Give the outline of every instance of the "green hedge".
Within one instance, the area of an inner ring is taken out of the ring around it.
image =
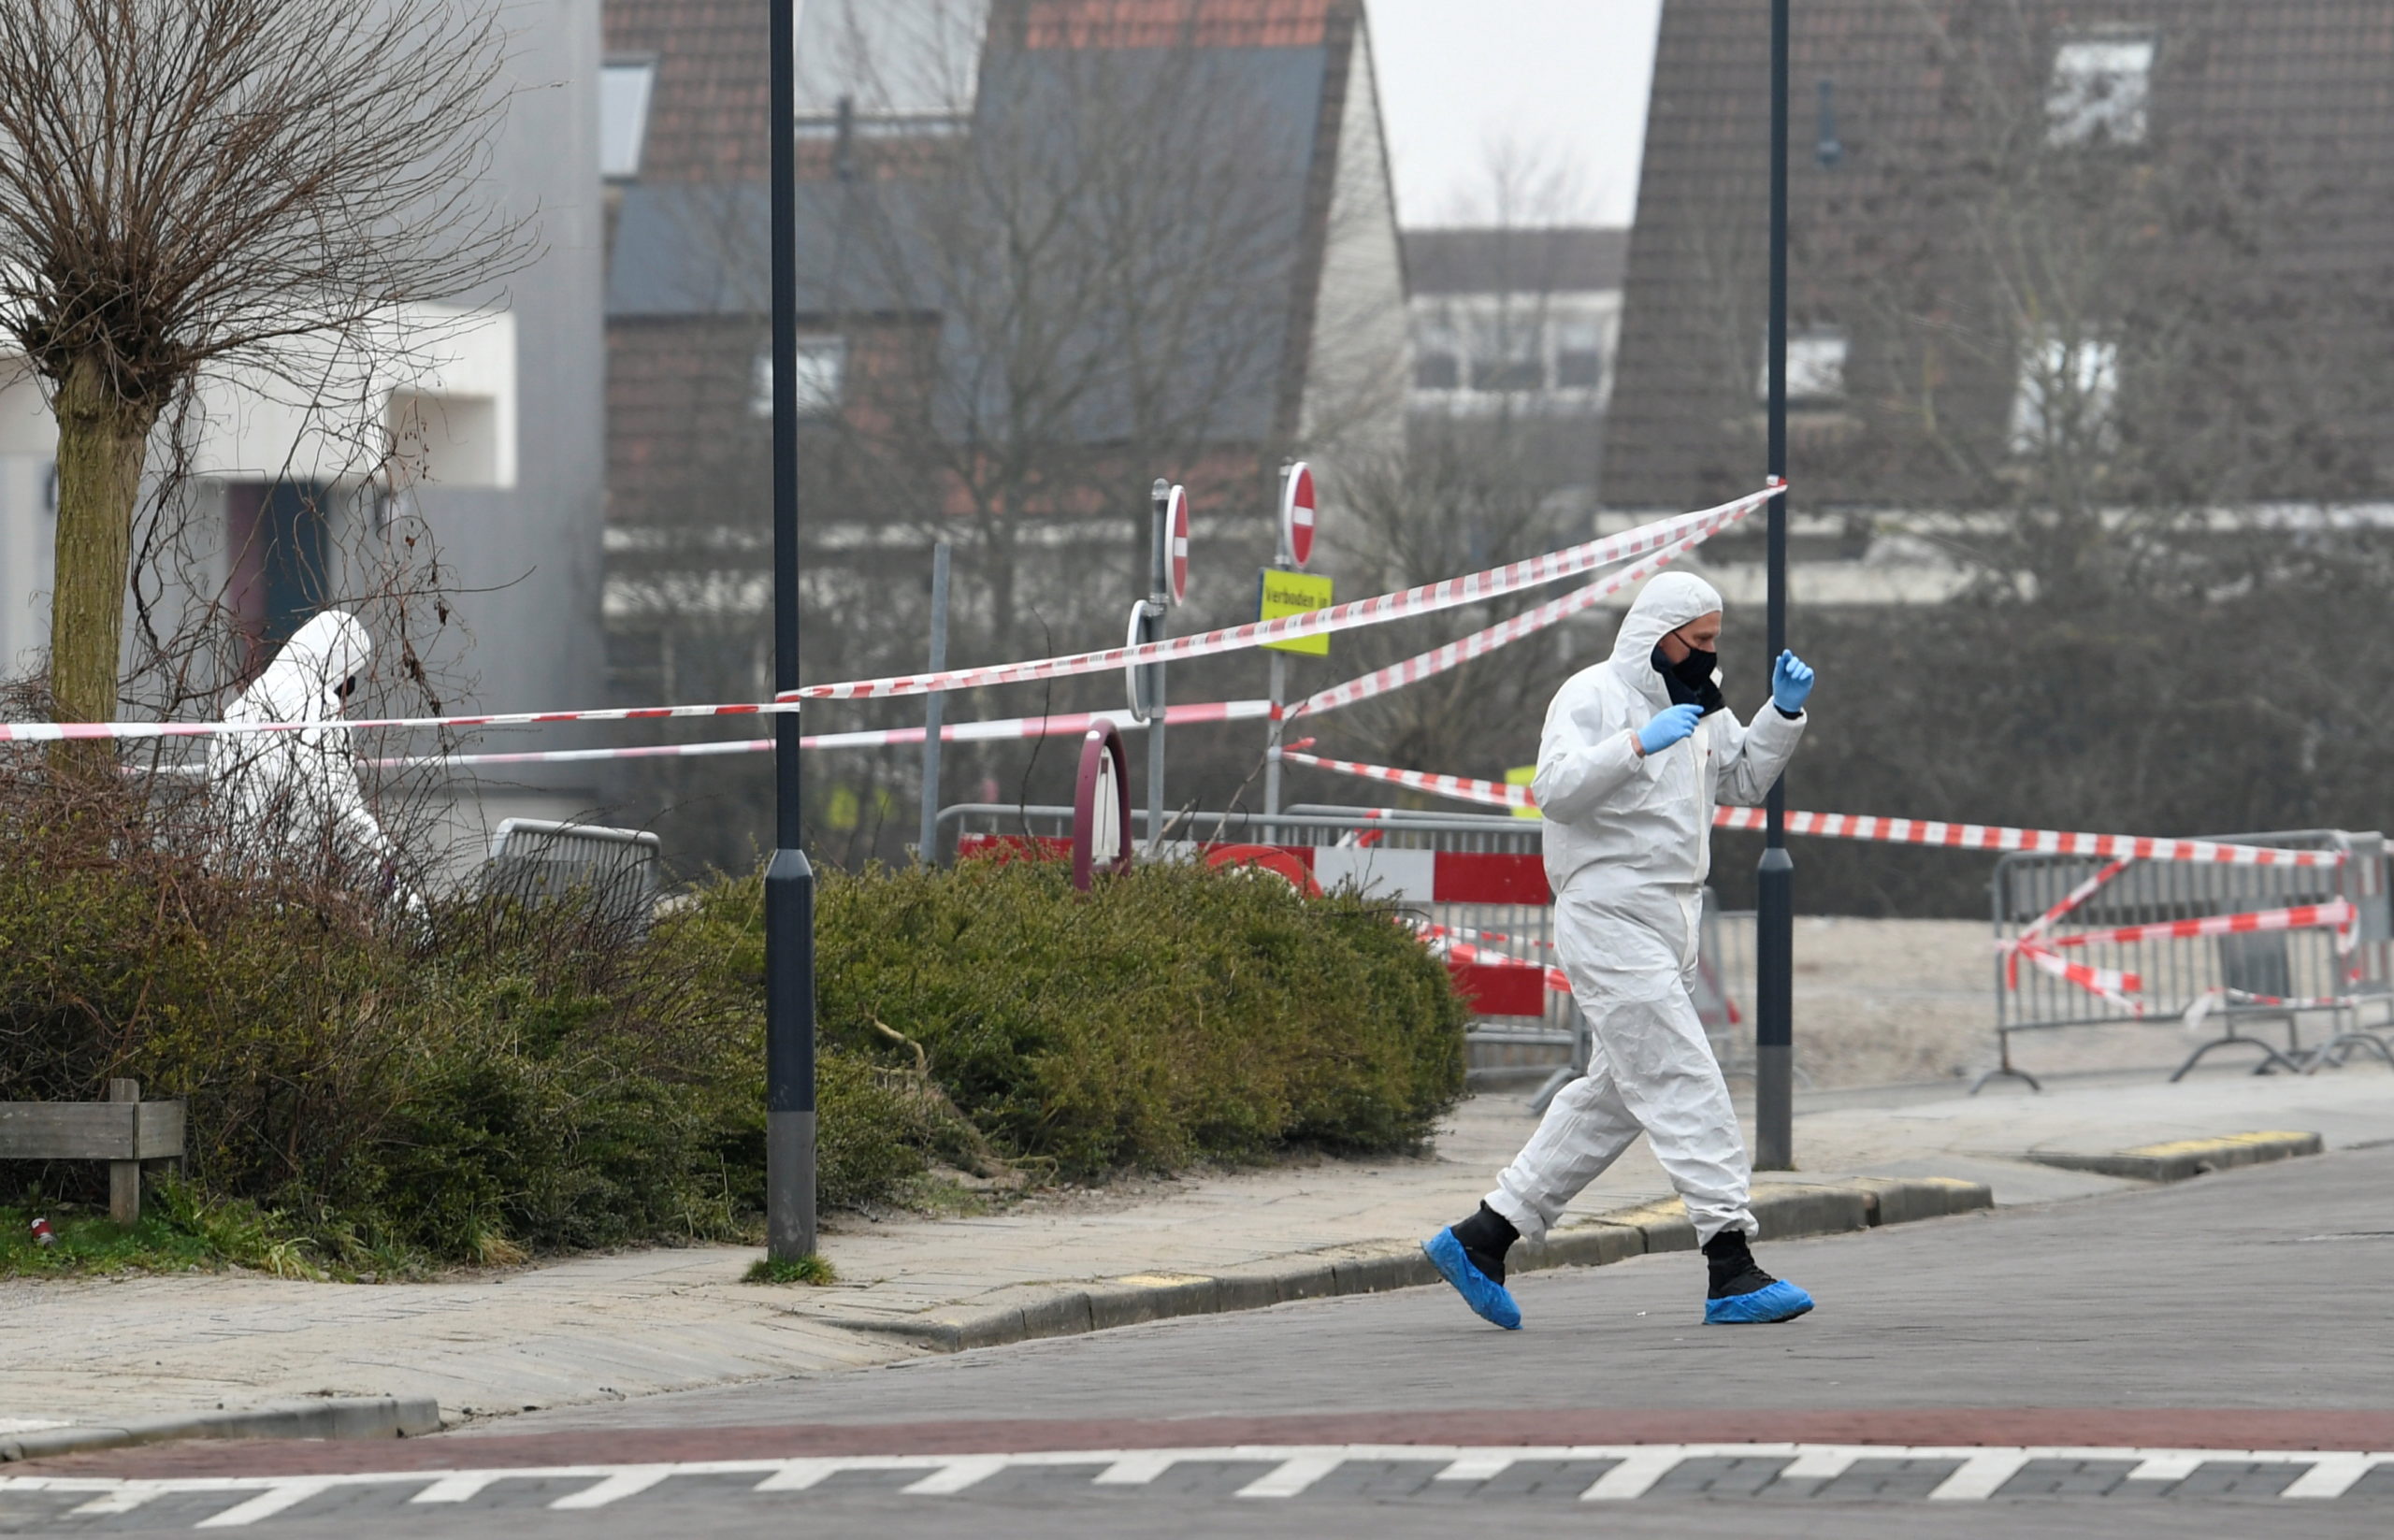
[[[82,842],[18,828],[0,870],[0,1100],[84,1099],[113,1074],[192,1101],[192,1178],[205,1199],[250,1205],[322,1265],[361,1272],[658,1240],[754,1236],[763,1200],[761,881],[717,881],[638,939],[567,904],[530,911],[483,901],[438,905],[427,928],[384,921],[323,893],[226,883],[174,859],[83,858]],[[1463,1010],[1438,965],[1384,914],[1346,897],[1305,901],[1273,879],[1157,869],[1076,895],[1053,866],[827,874],[818,914],[821,1199],[832,1208],[902,1201],[931,1160],[1017,1162],[1078,1177],[1264,1156],[1287,1144],[1381,1151],[1418,1143],[1461,1089]],[[0,1191],[97,1198],[97,1166],[0,1166]]]
[[[1175,866],[1148,867],[1078,894],[1060,863],[968,861],[957,867],[827,874],[818,898],[818,1023],[824,1043],[900,1067],[920,1061],[949,1101],[1005,1156],[1044,1160],[1075,1177],[1128,1167],[1169,1172],[1197,1159],[1247,1159],[1295,1144],[1332,1150],[1385,1151],[1418,1144],[1461,1093],[1466,1007],[1451,993],[1445,970],[1381,907],[1345,894],[1305,900],[1272,876]],[[755,878],[711,896],[713,912],[738,922],[752,978],[761,969],[760,884]]]

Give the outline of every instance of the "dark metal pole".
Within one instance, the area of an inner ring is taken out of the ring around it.
[[[792,1262],[814,1252],[816,1243],[814,874],[802,850],[800,715],[790,712],[775,716],[776,846],[766,873],[767,1015],[767,1193],[769,1257]],[[797,398],[796,170],[794,135],[796,0],[770,0],[772,330],[773,415],[773,560],[775,690],[794,690],[800,684]]]
[[[1783,781],[1770,790],[1767,802],[1767,845],[1757,871],[1756,1169],[1792,1171],[1792,860],[1785,847]],[[1770,223],[1768,356],[1768,475],[1783,482],[1787,467],[1788,232],[1791,0],[1772,0]],[[1767,679],[1786,641],[1787,498],[1783,493],[1770,502],[1767,522]]]
[[[931,692],[926,698],[926,732],[922,760],[922,793],[918,858],[926,865],[938,864],[937,818],[939,808],[944,692]],[[945,669],[952,547],[948,541],[939,540],[934,546],[930,602],[930,671],[935,674]]]

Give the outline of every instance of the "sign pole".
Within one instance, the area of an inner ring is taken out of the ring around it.
[[[1767,797],[1767,843],[1757,872],[1756,1169],[1792,1171],[1792,1082],[1793,861],[1785,847],[1785,791],[1783,778]],[[1787,468],[1788,223],[1789,215],[1790,0],[1772,0],[1767,470],[1773,482],[1783,487]],[[1783,490],[1770,502],[1767,519],[1767,679],[1787,640],[1787,498]]]
[[[1148,839],[1151,853],[1160,852],[1163,823],[1165,770],[1165,666],[1160,662],[1149,666],[1145,705],[1150,715],[1147,746]],[[1171,482],[1159,477],[1152,487],[1152,539],[1149,597],[1143,611],[1142,641],[1161,640],[1168,605]]]
[[[1301,571],[1307,564],[1312,551],[1316,520],[1314,482],[1308,466],[1303,462],[1284,462],[1281,468],[1275,566]],[[1269,662],[1269,696],[1273,709],[1268,727],[1264,799],[1266,815],[1276,815],[1280,807],[1284,724],[1282,712],[1287,698],[1287,666],[1283,650],[1273,648]],[[1261,581],[1268,590],[1274,571],[1267,569]],[[1277,839],[1277,828],[1267,828],[1266,839]]]
[[[1283,727],[1281,712],[1286,702],[1287,684],[1287,667],[1285,655],[1276,651],[1269,655],[1269,698],[1273,711],[1268,725],[1267,756],[1264,770],[1263,809],[1267,816],[1276,816],[1280,810],[1282,766],[1281,744]],[[1276,829],[1267,825],[1265,835],[1267,841],[1277,840]]]
[[[926,733],[922,756],[922,789],[918,859],[928,866],[939,863],[937,819],[939,808],[944,692],[933,691],[926,696]],[[952,547],[946,540],[935,542],[932,561],[929,670],[935,674],[945,669]]]
[[[1280,808],[1282,770],[1281,746],[1283,726],[1281,712],[1286,701],[1286,659],[1281,651],[1270,651],[1268,662],[1268,696],[1272,710],[1267,725],[1267,746],[1263,795],[1264,811],[1267,816],[1276,815]],[[1294,565],[1285,514],[1276,527],[1274,566],[1283,568]],[[1285,461],[1280,468],[1278,501],[1285,510],[1294,466]],[[1267,842],[1276,840],[1277,830],[1268,826],[1263,832]],[[1268,569],[1259,581],[1268,583],[1270,573]]]
[[[802,848],[800,729],[798,712],[776,714],[775,796],[776,846],[766,871],[767,1173],[768,1247],[771,1259],[791,1263],[813,1253],[817,1243],[814,921],[815,879]],[[771,223],[773,430],[772,497],[775,684],[777,692],[796,689],[800,684],[799,603],[795,68],[796,0],[771,0]]]

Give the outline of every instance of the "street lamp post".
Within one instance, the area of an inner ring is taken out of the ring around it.
[[[1771,787],[1767,802],[1767,842],[1757,872],[1756,1137],[1755,1167],[1765,1170],[1792,1170],[1792,860],[1785,847],[1784,780]],[[1767,470],[1774,482],[1783,484],[1787,468],[1788,240],[1791,0],[1771,0],[1771,128],[1768,357]],[[1767,519],[1767,594],[1766,680],[1786,642],[1787,497],[1783,491],[1770,502]]]
[[[775,715],[775,848],[766,872],[767,1028],[767,1205],[769,1258],[792,1262],[814,1252],[816,1244],[814,873],[802,849],[800,724],[798,712]],[[770,0],[771,259],[773,454],[773,558],[775,692],[800,685],[797,400],[797,303],[795,176],[795,0]]]

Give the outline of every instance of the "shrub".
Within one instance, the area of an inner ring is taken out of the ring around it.
[[[224,877],[153,837],[135,799],[93,798],[64,811],[24,792],[23,777],[0,791],[0,1100],[89,1099],[113,1075],[190,1102],[190,1191],[175,1200],[172,1230],[234,1259],[270,1256],[277,1270],[392,1274],[431,1259],[497,1262],[537,1251],[757,1234],[764,1196],[762,879],[720,879],[639,935],[569,900],[531,909],[490,897],[441,900],[413,918],[324,885]],[[1375,1152],[1417,1144],[1461,1089],[1463,1008],[1438,965],[1383,912],[1348,896],[1305,900],[1273,878],[1150,869],[1081,896],[1052,865],[827,874],[819,906],[818,1194],[829,1208],[901,1199],[934,1158],[978,1169],[1012,1160],[1076,1176],[1262,1156],[1289,1144]],[[0,1167],[0,1183],[39,1195],[98,1198],[100,1166]]]
[[[919,1066],[982,1135],[1009,1158],[1050,1160],[1060,1173],[1089,1177],[1121,1166],[1168,1171],[1200,1158],[1245,1159],[1294,1144],[1349,1151],[1387,1151],[1419,1144],[1462,1090],[1464,1005],[1452,995],[1444,969],[1380,907],[1347,894],[1306,900],[1272,877],[1177,866],[1147,867],[1080,895],[1059,864],[965,862],[953,869],[826,873],[818,898],[817,1021],[827,1046],[896,1066]],[[762,973],[760,881],[717,887],[700,909],[742,933],[741,962],[755,987]]]

